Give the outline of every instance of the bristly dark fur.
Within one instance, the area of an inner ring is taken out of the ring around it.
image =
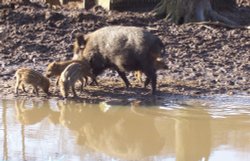
[[[134,71],[138,70],[146,74],[147,78],[145,82],[145,86],[151,82],[152,90],[153,95],[156,90],[156,69],[154,63],[156,59],[162,57],[162,51],[164,48],[163,44],[158,37],[143,29],[138,27],[118,26],[111,26],[102,28],[84,36],[81,36],[76,39],[77,43],[85,43],[83,52],[74,53],[76,54],[73,56],[79,59],[84,58],[88,60],[95,75],[99,75],[101,73],[107,68],[112,68],[116,70],[125,83],[128,88],[130,84],[125,74],[126,71]]]

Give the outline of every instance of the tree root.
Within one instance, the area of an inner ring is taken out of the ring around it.
[[[161,0],[151,12],[152,15],[155,16],[159,16],[159,17],[167,15],[166,14],[166,7],[167,5],[166,0]]]
[[[225,27],[231,29],[239,28],[242,29],[249,29],[250,27],[248,26],[243,26],[239,25],[236,21],[230,19],[214,10],[211,5],[211,1],[209,0],[196,0],[191,2],[187,0],[174,0],[176,1],[168,0],[161,0],[160,2],[151,13],[154,16],[165,16],[165,19],[174,23],[179,24],[188,23],[205,22],[203,23],[199,23],[205,25],[209,25]]]
[[[235,22],[231,20],[226,17],[219,14],[215,11],[211,9],[211,10],[208,11],[209,16],[209,18],[210,16],[213,21],[217,21],[230,25],[234,26],[238,26],[239,25]]]
[[[186,25],[197,25],[208,26],[219,27],[223,27],[229,29],[243,29],[250,30],[250,26],[245,26],[235,25],[227,24],[222,22],[216,21],[205,21],[203,22],[192,22],[184,24]]]

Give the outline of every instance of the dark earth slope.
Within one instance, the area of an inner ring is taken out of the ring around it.
[[[139,26],[147,29],[160,37],[164,44],[167,54],[164,60],[168,65],[168,69],[158,71],[158,97],[164,97],[176,94],[187,96],[196,96],[218,94],[245,94],[249,95],[250,91],[250,29],[231,29],[215,26],[187,24],[180,26],[168,23],[163,20],[151,17],[147,11],[133,12],[106,11],[99,7],[95,7],[89,10],[52,9],[43,4],[32,3],[28,5],[20,4],[16,4],[14,7],[9,5],[0,5],[0,86],[0,94],[2,98],[13,98],[15,80],[13,76],[16,70],[21,67],[30,67],[44,73],[47,64],[55,60],[62,60],[71,59],[73,55],[72,45],[75,33],[88,33],[104,26],[113,25],[120,25]],[[90,100],[104,100],[136,98],[143,98],[145,95],[150,97],[150,88],[144,90],[141,84],[135,81],[132,73],[128,73],[128,77],[134,88],[126,89],[122,81],[119,77],[117,73],[110,70],[108,70],[96,79],[100,82],[100,86],[87,86],[84,93],[80,95],[83,99]],[[250,25],[250,7],[246,5],[242,2],[238,9],[237,13],[244,24]],[[51,91],[55,94],[54,97],[58,96],[58,90],[53,81]],[[30,92],[29,94],[22,94],[21,97],[33,96]]]

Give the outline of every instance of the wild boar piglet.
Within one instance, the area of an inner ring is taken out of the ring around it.
[[[18,91],[20,87],[22,88],[23,92],[26,92],[25,87],[25,86],[30,85],[33,87],[33,93],[37,93],[36,94],[38,97],[39,93],[38,87],[42,89],[47,95],[50,95],[49,91],[50,83],[49,79],[44,76],[40,73],[39,72],[32,69],[26,68],[20,68],[22,69],[18,69],[15,74],[16,79],[15,92],[18,96]]]
[[[56,78],[56,85],[58,85],[58,82],[61,74],[67,66],[73,63],[87,64],[86,63],[86,62],[82,60],[83,61],[75,60],[68,60],[64,61],[60,61],[56,62],[56,61],[53,62],[48,64],[46,71],[46,77],[50,78],[51,77],[55,76]],[[88,83],[88,78],[89,77],[85,76],[85,87]],[[97,86],[98,84],[95,78],[93,76],[92,79],[93,77],[92,82],[95,83]]]
[[[78,96],[77,95],[75,91],[75,85],[78,80],[81,82],[81,93],[83,90],[83,77],[87,77],[88,76],[92,78],[93,79],[95,79],[95,77],[92,73],[90,67],[87,62],[83,63],[72,63],[66,67],[62,73],[61,74],[59,79],[59,83],[60,91],[63,97],[66,98],[67,98],[69,94],[69,90],[71,89],[74,97]]]

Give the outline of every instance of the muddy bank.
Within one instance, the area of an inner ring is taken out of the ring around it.
[[[147,29],[159,36],[164,43],[167,55],[164,59],[165,63],[168,65],[168,69],[158,71],[158,95],[159,100],[164,97],[176,96],[198,96],[218,94],[250,94],[250,30],[244,29],[231,29],[201,25],[195,25],[189,24],[178,26],[150,16],[147,11],[139,12],[132,12],[106,11],[101,8],[94,8],[90,10],[86,10],[52,9],[43,4],[34,3],[29,5],[18,4],[14,6],[0,5],[0,65],[0,96],[3,98],[13,98],[15,81],[13,77],[16,70],[21,67],[29,67],[44,73],[47,64],[53,61],[71,59],[73,54],[72,45],[75,33],[88,33],[104,26],[115,25],[120,25],[139,26]],[[82,99],[91,101],[116,100],[135,98],[146,100],[151,97],[150,92],[150,88],[144,90],[141,84],[135,81],[132,73],[127,73],[133,88],[127,89],[117,73],[111,70],[108,70],[96,79],[100,82],[100,86],[87,86],[84,91],[80,96]],[[243,3],[236,12],[238,16],[237,21],[244,25],[250,25],[250,8]],[[54,93],[53,98],[59,98],[58,90],[55,86],[54,79],[52,83],[51,91]],[[34,95],[30,93],[21,95],[20,97],[29,97]]]

